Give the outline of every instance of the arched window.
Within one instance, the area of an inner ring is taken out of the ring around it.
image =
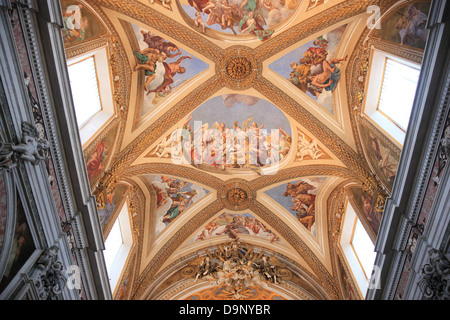
[[[420,72],[420,65],[393,55],[377,50],[373,50],[371,58],[371,64],[363,112],[374,124],[401,145],[403,145],[410,117]]]
[[[345,256],[346,261],[352,272],[353,277],[358,286],[361,293],[364,296],[368,288],[376,255],[374,249],[374,245],[366,230],[357,215],[355,211],[349,202],[347,202],[347,208],[345,213],[340,242],[341,247]]]
[[[133,242],[130,219],[127,203],[125,202],[106,239],[105,244],[104,256],[110,282],[111,288],[113,292],[117,284],[131,249]]]
[[[112,85],[108,60],[107,48],[105,47],[73,58],[68,61],[68,71],[75,111],[80,135],[81,143],[84,144],[110,120],[111,120],[115,112],[112,90]]]

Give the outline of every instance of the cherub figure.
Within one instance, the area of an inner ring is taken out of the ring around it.
[[[44,151],[50,147],[48,141],[39,137],[39,133],[36,128],[32,123],[26,121],[22,123],[22,136],[21,143],[16,145],[12,144],[10,146],[11,150],[19,154],[19,158],[29,162],[36,165],[41,161],[45,159]]]
[[[195,12],[195,17],[194,22],[196,26],[197,27],[201,27],[203,34],[205,31],[205,24],[201,16],[201,13],[198,11]]]

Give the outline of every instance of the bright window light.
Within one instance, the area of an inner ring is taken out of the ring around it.
[[[353,236],[351,244],[360,263],[363,269],[367,279],[371,276],[372,271],[376,255],[374,250],[374,246],[367,232],[363,226],[358,218],[356,218]]]
[[[71,87],[76,116],[79,128],[83,126],[86,122],[102,109],[101,104],[96,70],[94,57],[90,57],[86,59],[71,65],[68,68]]]
[[[105,242],[104,256],[107,269],[111,268],[113,264],[115,259],[119,252],[123,243],[123,241],[121,229],[119,219],[117,219],[114,224]]]
[[[392,59],[386,58],[386,63],[382,86],[379,100],[378,109],[403,130],[406,131],[417,86],[420,70],[396,61]]]

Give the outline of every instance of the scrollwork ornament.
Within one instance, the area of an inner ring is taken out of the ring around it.
[[[441,251],[434,249],[429,251],[430,257],[429,262],[422,267],[421,278],[417,284],[422,292],[425,300],[450,300],[450,262]]]
[[[39,299],[44,300],[55,297],[60,294],[61,294],[66,284],[66,278],[63,274],[63,266],[57,259],[59,248],[55,246],[52,246],[44,251],[37,261],[35,270],[32,278],[38,293]]]

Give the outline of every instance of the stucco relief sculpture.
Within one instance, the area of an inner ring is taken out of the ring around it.
[[[17,144],[4,142],[0,142],[0,167],[7,167],[16,161],[17,158],[31,163],[34,165],[40,164],[39,163],[47,158],[45,152],[50,146],[48,141],[40,137],[38,130],[32,123],[26,121],[22,123],[22,137],[20,143]]]
[[[196,260],[193,265],[186,267],[182,272],[183,276],[187,278],[194,278],[195,282],[202,280],[209,281],[218,286],[223,287],[235,292],[244,291],[248,286],[266,287],[270,284],[281,284],[292,277],[292,273],[286,267],[279,259],[273,256],[267,256],[262,252],[258,253],[254,252],[252,247],[247,244],[239,242],[231,242],[233,243],[219,245],[219,249],[212,253],[208,252],[206,257],[202,257]]]
[[[63,265],[58,260],[58,255],[59,247],[53,246],[44,251],[37,261],[35,270],[32,277],[38,293],[41,300],[45,300],[49,297],[54,297],[61,294],[66,284],[66,278],[63,274]]]
[[[298,161],[299,160],[303,160],[305,156],[308,156],[315,160],[320,158],[320,157],[324,155],[324,154],[319,148],[316,140],[308,141],[305,137],[305,136],[302,132],[298,131],[297,153],[296,156]]]
[[[421,278],[418,284],[423,294],[424,299],[429,300],[450,300],[450,262],[441,251],[433,249],[429,251],[430,256],[429,263],[423,266]]]

